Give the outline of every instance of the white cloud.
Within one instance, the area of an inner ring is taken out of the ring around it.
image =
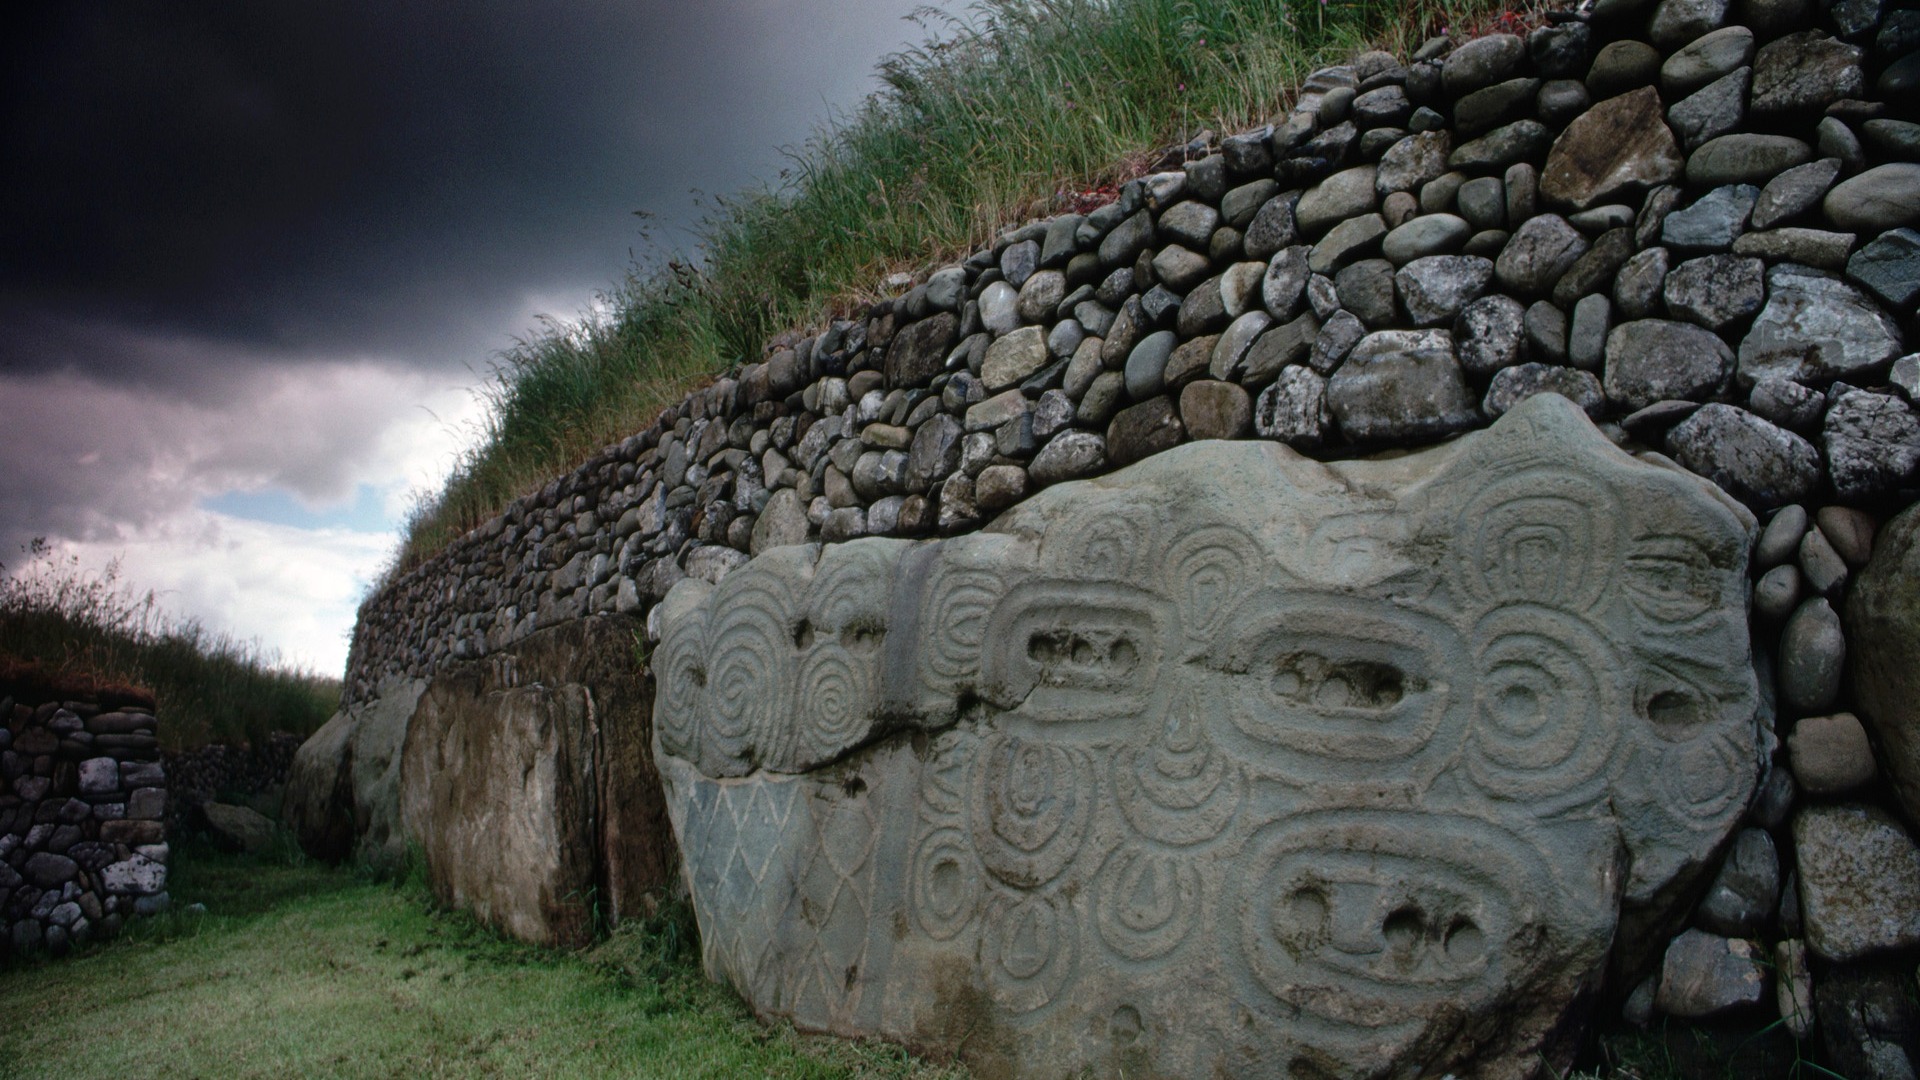
[[[278,650],[286,661],[334,674],[343,669],[357,602],[393,552],[413,492],[437,489],[483,414],[471,392],[445,377],[361,359],[277,368],[247,367],[190,400],[64,373],[0,377],[0,411],[11,418],[7,438],[0,440],[0,559],[14,564],[19,543],[41,534],[94,570],[119,557],[124,583],[139,591],[156,590],[163,609]],[[205,509],[201,501],[231,492],[283,492],[311,511],[343,508],[370,486],[388,518],[386,530],[299,527],[237,517]]]

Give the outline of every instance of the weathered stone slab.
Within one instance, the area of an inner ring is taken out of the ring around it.
[[[650,753],[649,689],[634,660],[635,620],[614,616],[571,621],[534,634],[483,661],[452,665],[428,685],[408,726],[400,763],[399,813],[407,839],[419,846],[437,897],[524,941],[576,946],[592,938],[595,903],[603,916],[616,921],[639,910],[642,895],[669,882],[674,853]]]
[[[655,745],[711,976],[732,982],[759,1011],[815,1029],[884,1035],[959,1053],[982,1075],[1385,1075],[1408,1071],[1518,1077],[1571,1054],[1563,1027],[1604,963],[1623,904],[1656,916],[1691,888],[1744,810],[1757,778],[1756,688],[1748,651],[1745,565],[1754,519],[1704,480],[1618,451],[1565,399],[1545,394],[1523,401],[1488,430],[1393,460],[1318,463],[1269,442],[1189,443],[1102,478],[1047,487],[981,533],[936,542],[871,540],[769,551],[714,586],[686,580],[662,602]]]

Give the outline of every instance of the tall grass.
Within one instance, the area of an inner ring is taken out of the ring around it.
[[[954,17],[926,8],[917,15],[927,39],[879,65],[883,88],[793,151],[778,183],[720,200],[699,229],[692,259],[651,257],[603,297],[602,312],[573,323],[550,322],[497,359],[483,393],[489,408],[481,438],[441,491],[416,507],[396,569],[403,571],[594,451],[641,428],[694,384],[736,362],[757,357],[770,334],[815,325],[875,297],[874,287],[892,273],[926,271],[962,256],[1006,224],[1066,205],[1075,195],[1139,174],[1156,148],[1211,130],[1229,134],[1277,114],[1306,73],[1373,43],[1406,55],[1424,36],[1450,26],[1458,30],[1508,5],[1490,0],[980,0]]]
[[[339,705],[340,681],[280,666],[274,652],[161,610],[152,592],[137,596],[120,583],[117,560],[97,574],[85,573],[74,556],[61,557],[41,539],[25,548],[26,562],[12,573],[0,562],[0,669],[17,664],[58,680],[137,686],[152,691],[161,720],[157,732],[164,747],[183,750],[210,742],[254,742],[274,731],[312,733]]]

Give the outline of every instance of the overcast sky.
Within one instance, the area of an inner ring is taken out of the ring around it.
[[[335,674],[343,667],[354,606],[390,555],[412,491],[436,487],[481,414],[471,391],[491,358],[547,315],[572,319],[618,279],[644,245],[637,210],[656,214],[651,244],[686,247],[699,213],[693,191],[720,195],[776,178],[788,148],[877,88],[877,61],[924,36],[906,17],[924,0],[732,0],[589,2],[162,2],[66,0],[8,13],[0,118],[0,561],[15,569],[28,539],[45,535],[95,568],[120,557],[126,582],[160,592],[162,606],[277,649],[285,659]]]

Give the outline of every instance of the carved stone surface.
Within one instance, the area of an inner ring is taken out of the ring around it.
[[[1751,515],[1702,479],[1616,450],[1562,397],[1528,398],[1484,432],[1391,460],[1317,463],[1272,443],[1192,443],[1103,478],[1048,487],[982,533],[927,543],[875,540],[769,551],[715,585],[683,581],[661,607],[655,747],[711,974],[732,982],[758,1010],[814,1029],[886,1035],[957,1052],[983,1075],[1369,1076],[1408,1071],[1519,1077],[1571,1056],[1569,1013],[1603,966],[1623,906],[1653,914],[1690,888],[1744,810],[1757,778],[1756,692],[1744,614]]]

